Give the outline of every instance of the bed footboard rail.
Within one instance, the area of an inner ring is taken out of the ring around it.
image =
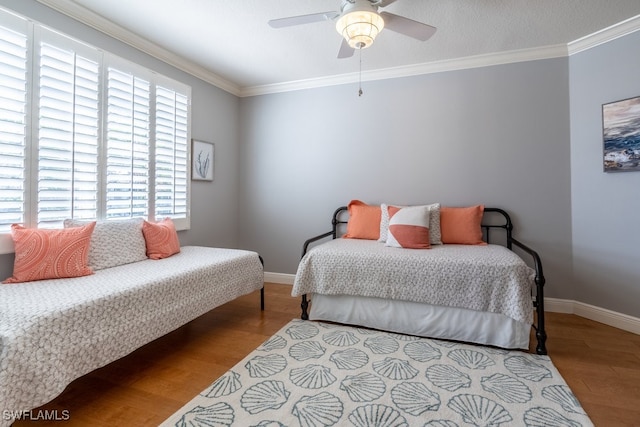
[[[490,212],[500,214],[505,222],[499,223],[481,224],[486,236],[486,241],[490,243],[490,231],[494,228],[503,229],[506,233],[506,245],[508,249],[513,250],[514,245],[530,256],[532,260],[535,273],[534,279],[536,290],[535,289],[534,307],[536,311],[536,322],[532,325],[536,333],[537,344],[536,349],[536,354],[547,355],[546,342],[547,336],[545,328],[544,297],[544,289],[545,279],[543,273],[542,263],[540,257],[536,251],[519,241],[513,237],[513,224],[508,213],[502,209],[496,208],[485,207],[484,212]]]
[[[348,210],[347,206],[343,206],[335,210],[332,217],[332,230],[310,238],[305,241],[303,245],[302,256],[303,258],[307,252],[310,245],[316,241],[321,240],[330,236],[335,240],[338,236],[338,227],[342,224],[346,224],[349,222],[340,218],[343,212],[347,212]]]
[[[260,301],[261,311],[264,311],[265,307],[265,302],[264,287],[264,283],[262,287],[260,290]],[[258,256],[264,271],[264,261],[261,255],[258,255]]]
[[[510,240],[512,244],[517,246],[532,257],[534,264],[535,276],[534,280],[536,288],[534,303],[534,307],[536,311],[536,321],[533,326],[536,333],[537,344],[536,349],[536,353],[542,355],[547,355],[546,342],[547,336],[545,328],[544,297],[544,289],[545,279],[543,273],[541,260],[537,252],[526,245],[515,239],[511,238]]]
[[[306,240],[303,245],[302,254],[301,256],[304,257],[307,252],[310,245],[311,244],[317,241],[325,238],[332,235],[335,232],[331,231],[330,231],[325,233],[318,235]]]
[[[335,210],[332,217],[332,230],[307,239],[304,243],[302,251],[301,258],[305,256],[311,244],[318,241],[331,236],[332,240],[338,238],[338,227],[342,224],[347,224],[348,221],[341,219],[342,213],[348,211],[347,206],[342,206]],[[307,295],[303,294],[301,302],[301,308],[302,312],[301,317],[304,320],[308,320],[308,302]]]

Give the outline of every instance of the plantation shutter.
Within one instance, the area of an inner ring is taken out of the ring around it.
[[[10,233],[11,224],[16,223],[35,228],[62,228],[64,219],[95,220],[141,217],[151,220],[172,217],[178,230],[189,229],[190,199],[190,87],[146,68],[74,39],[0,7],[0,254],[13,252],[14,248]]]
[[[48,30],[44,30],[39,44],[37,98],[38,102],[37,153],[37,226],[60,226],[65,218],[88,219],[96,218],[98,199],[98,169],[99,97],[99,60],[97,52],[89,51],[86,55],[82,53],[84,47]]]
[[[26,153],[27,107],[27,62],[28,54],[27,21],[8,15],[2,15],[0,22],[0,154],[0,201],[0,233],[8,233],[12,223],[23,223],[25,219]]]
[[[171,217],[175,219],[187,218],[188,208],[188,155],[189,149],[188,126],[188,98],[186,94],[182,94],[175,90],[160,86],[156,86],[156,113],[155,188],[155,217],[158,219],[166,217]]]
[[[107,105],[106,144],[107,148],[106,163],[106,218],[147,217],[149,213],[150,169],[149,158],[150,144],[150,83],[130,73],[110,67],[108,71],[107,94]]]

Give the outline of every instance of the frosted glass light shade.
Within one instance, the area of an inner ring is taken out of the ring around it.
[[[347,41],[350,46],[355,49],[362,49],[370,46],[384,26],[384,21],[381,16],[374,12],[367,10],[354,10],[342,15],[336,23],[336,29]]]

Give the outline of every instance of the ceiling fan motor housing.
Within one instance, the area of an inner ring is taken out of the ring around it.
[[[344,0],[342,6],[342,13],[336,24],[336,29],[345,39],[352,48],[357,49],[363,49],[369,47],[373,42],[375,38],[384,27],[384,21],[381,16],[377,13],[377,6],[373,5],[369,0]]]

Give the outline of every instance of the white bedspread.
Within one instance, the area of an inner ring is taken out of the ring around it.
[[[0,285],[0,410],[15,411],[34,409],[56,397],[72,380],[122,357],[145,344],[174,330],[208,311],[237,297],[254,291],[263,287],[263,269],[256,252],[240,250],[186,246],[182,248],[180,253],[163,260],[147,260],[97,271],[94,275],[69,279],[48,280],[17,284]]]
[[[392,248],[376,241],[339,238],[313,247],[300,262],[292,291],[293,296],[312,294],[364,296],[415,302],[503,314],[518,321],[531,324],[533,319],[533,307],[531,293],[534,282],[535,272],[515,253],[500,245],[475,246],[463,245],[436,245],[427,250]]]

